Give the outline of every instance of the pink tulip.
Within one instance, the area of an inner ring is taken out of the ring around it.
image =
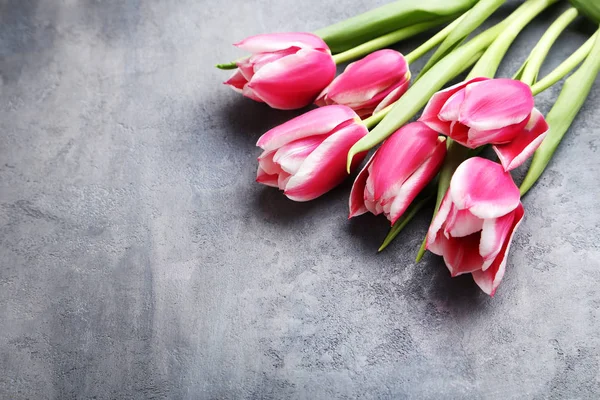
[[[509,171],[521,165],[540,145],[548,130],[548,125],[540,112],[534,108],[534,100],[530,87],[520,81],[505,79],[475,78],[436,93],[431,99],[426,107],[420,120],[437,131],[470,148],[474,148],[491,143],[505,170]]]
[[[229,80],[225,83],[241,94],[256,101],[267,103],[270,107],[278,109],[294,109],[301,108],[313,102],[316,97],[332,80],[335,76],[336,66],[328,47],[322,39],[310,33],[276,33],[252,36],[234,45],[253,54],[237,63],[238,69]]]
[[[428,232],[426,246],[431,252],[442,256],[453,277],[470,272],[478,286],[486,293],[493,296],[504,274],[508,252],[513,235],[524,215],[524,210],[520,200],[519,190],[513,181],[509,172],[504,171],[501,165],[486,159],[475,157],[465,161],[458,167],[451,180],[450,187],[442,202],[438,213],[432,222]]]
[[[393,225],[419,193],[437,173],[441,166],[446,153],[445,138],[439,138],[437,133],[420,122],[415,122],[402,127],[386,140],[383,144],[374,154],[357,177],[352,188],[349,202],[350,218],[359,215],[370,212],[376,215],[383,213]]]
[[[408,64],[403,55],[396,51],[387,49],[373,52],[362,59],[348,65],[343,73],[334,79],[323,91],[314,103],[320,106],[336,104],[345,105],[353,109],[362,118],[368,117],[396,101],[405,93],[408,88],[411,76]]]
[[[346,167],[346,159],[349,148],[369,132],[354,111],[344,106],[327,106],[310,111],[266,132],[256,144],[265,151],[258,158],[259,164],[256,182],[282,189],[287,197],[295,201],[308,201],[318,197],[337,186],[347,176]],[[360,154],[353,163],[352,168],[356,168],[366,156],[366,152]]]

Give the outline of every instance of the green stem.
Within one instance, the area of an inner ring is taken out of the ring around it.
[[[447,137],[447,144],[448,148],[445,160],[439,175],[439,180],[437,190],[437,195],[436,202],[432,219],[434,218],[449,187],[452,176],[458,167],[469,155],[469,149],[452,140]],[[425,237],[417,254],[416,262],[420,261],[425,253],[426,249],[426,241],[427,237]]]
[[[502,33],[497,38],[489,47],[486,52],[479,60],[471,72],[470,77],[481,76],[493,77],[506,53],[517,36],[527,24],[531,22],[535,17],[549,6],[557,2],[559,0],[531,0],[523,5],[530,4],[526,12],[519,13],[516,17]]]
[[[551,48],[561,34],[578,15],[578,11],[574,8],[571,8],[566,11],[558,18],[550,26],[533,49],[525,62],[515,76],[515,79],[519,79],[523,82],[531,86],[536,82],[540,69]]]
[[[384,140],[395,131],[411,119],[427,102],[432,95],[439,90],[449,81],[469,67],[468,62],[491,42],[503,27],[496,26],[481,34],[443,59],[430,70],[425,76],[414,83],[407,91],[393,106],[377,126],[367,135],[358,141],[350,150],[348,154],[348,167],[350,167],[353,157],[357,154],[372,148]]]
[[[521,196],[525,195],[539,178],[549,163],[560,142],[564,136],[583,105],[589,93],[600,70],[600,36],[597,32],[591,51],[579,69],[567,79],[556,102],[546,117],[550,130],[540,146],[535,152],[528,171],[520,188]]]
[[[466,13],[465,13],[441,30],[435,35],[428,40],[416,49],[411,52],[405,56],[405,58],[409,65],[413,63],[442,42],[460,23],[464,20]]]
[[[524,15],[537,15],[541,3],[544,7],[558,0],[528,0],[516,10],[504,21],[480,34],[470,41],[456,49],[441,60],[420,79],[415,82],[399,100],[378,125],[367,135],[361,139],[349,150],[347,163],[349,167],[355,155],[372,148],[384,140],[413,117],[426,104],[433,94],[439,90],[449,81],[469,67],[471,62],[477,54],[486,49],[506,27],[514,20],[520,18]]]
[[[380,252],[386,248],[421,209],[434,198],[434,194],[432,193],[425,197],[420,200],[413,202],[408,208],[405,212],[396,222],[392,227],[390,231],[377,251]]]
[[[375,51],[389,46],[400,41],[431,29],[441,24],[440,21],[434,21],[432,22],[427,22],[414,25],[404,28],[398,30],[369,41],[353,48],[333,56],[335,63],[339,64],[363,57]]]
[[[472,7],[477,0],[396,0],[378,8],[368,11],[314,32],[324,40],[334,54],[346,51],[368,41],[387,34],[396,30],[418,24],[437,21],[440,26],[444,20],[452,20]]]
[[[495,11],[507,0],[480,0],[466,15],[461,24],[448,35],[423,68],[420,73],[421,75],[428,71],[432,66],[458,46],[462,41],[488,18]]]
[[[535,96],[552,86],[563,78],[582,62],[590,53],[599,34],[597,32],[568,58],[549,74],[532,86],[532,91]]]

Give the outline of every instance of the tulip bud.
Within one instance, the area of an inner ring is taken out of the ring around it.
[[[295,201],[308,201],[318,197],[337,186],[347,176],[346,167],[346,154],[353,144],[368,133],[367,128],[360,122],[360,118],[348,107],[335,105],[319,108],[308,112],[266,132],[258,141],[256,145],[264,150],[258,159],[259,163],[256,182],[282,189],[287,197]],[[363,152],[352,167],[357,167],[367,154]]]
[[[414,122],[401,128],[388,138],[374,154],[357,177],[352,188],[349,202],[350,212],[349,218],[370,212],[376,215],[383,213],[393,225],[423,188],[431,181],[441,167],[446,151],[445,139],[439,138],[437,133],[420,122]]]
[[[385,49],[374,52],[360,60],[352,63],[347,66],[344,72],[334,79],[321,93],[314,103],[320,106],[336,104],[345,105],[351,108],[362,118],[366,118],[391,104],[401,97],[408,88],[411,76],[407,62],[402,54],[394,50]]]
[[[335,76],[336,66],[328,47],[319,37],[309,33],[278,33],[252,36],[234,45],[253,54],[252,56],[237,62],[238,68],[228,81],[224,82],[236,91],[253,100],[267,103],[270,107],[278,109],[294,109],[301,108],[313,102],[316,97],[332,80]]]
[[[486,159],[475,157],[465,161],[458,167],[451,180],[450,186],[428,231],[426,246],[428,250],[443,257],[445,263],[453,277],[466,273],[471,273],[476,283],[486,294],[493,295],[504,274],[508,252],[513,235],[524,215],[524,209],[520,201],[519,189],[515,184],[509,172],[504,171],[501,165]]]
[[[548,125],[540,112],[534,108],[534,100],[530,87],[520,81],[505,79],[474,78],[438,92],[431,98],[419,120],[438,132],[446,135],[466,147],[474,148],[491,143],[505,170],[509,171],[521,165],[540,145],[548,130]]]

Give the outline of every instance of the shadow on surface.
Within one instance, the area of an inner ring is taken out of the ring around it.
[[[310,107],[297,110],[281,110],[273,109],[266,105],[246,98],[241,95],[237,95],[235,99],[217,108],[215,115],[219,123],[227,133],[227,139],[236,141],[244,145],[253,147],[260,136],[269,130],[291,119],[308,111]],[[230,90],[226,86],[222,90]]]

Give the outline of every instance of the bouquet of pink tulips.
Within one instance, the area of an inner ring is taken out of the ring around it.
[[[538,73],[553,44],[568,25],[580,16],[600,24],[600,8],[593,1],[571,0],[571,5],[549,27],[513,77],[496,77],[497,69],[514,39],[538,15],[561,0],[526,0],[504,20],[474,37],[469,36],[506,1],[502,0],[400,0],[313,33],[280,33],[252,36],[235,45],[250,54],[232,63],[217,65],[222,69],[236,69],[225,83],[243,96],[278,109],[295,109],[313,105],[313,109],[266,132],[256,143],[263,151],[258,158],[257,182],[280,189],[292,201],[309,201],[323,195],[360,168],[370,151],[375,149],[356,177],[349,196],[349,218],[364,214],[385,215],[392,227],[379,251],[384,249],[419,211],[435,199],[432,222],[417,255],[418,262],[426,250],[442,257],[452,276],[470,273],[481,290],[493,296],[505,273],[511,241],[526,212],[521,200],[541,175],[587,97],[600,69],[600,36],[597,32],[554,70],[539,80]],[[574,70],[546,117],[535,108],[535,96],[558,82]],[[406,56],[388,47],[401,40],[438,27],[438,32]],[[510,172],[532,158],[520,187],[514,181]],[[424,67],[414,79],[410,65],[423,56],[430,55]],[[495,155],[493,160],[480,157],[480,152],[490,145]],[[449,82],[469,70],[462,81],[446,88]],[[341,74],[336,77],[336,65],[349,63]]]

